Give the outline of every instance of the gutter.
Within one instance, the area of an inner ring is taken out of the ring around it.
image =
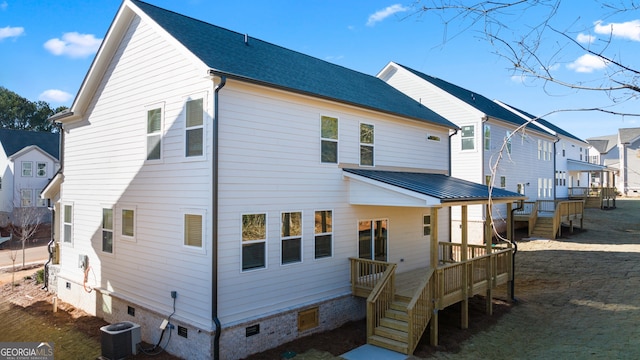
[[[214,360],[220,360],[220,355],[219,346],[222,328],[218,315],[218,220],[218,198],[219,184],[218,177],[219,153],[218,149],[219,131],[219,92],[226,84],[227,77],[221,74],[217,74],[214,70],[209,70],[209,74],[212,78],[214,91],[214,111],[212,129],[213,134],[212,139],[212,295],[212,318],[216,328],[214,338]],[[216,86],[214,76],[220,76],[220,83]]]

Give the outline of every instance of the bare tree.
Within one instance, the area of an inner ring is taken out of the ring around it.
[[[618,39],[640,40],[640,23],[629,21],[621,23],[605,22],[619,14],[633,14],[640,9],[640,5],[632,0],[595,0],[602,12],[600,19],[582,19],[579,11],[575,11],[576,3],[558,0],[523,0],[497,1],[485,0],[472,2],[463,0],[417,0],[414,4],[414,16],[437,18],[444,26],[443,44],[464,32],[473,31],[492,45],[494,53],[508,63],[509,70],[528,84],[540,82],[547,93],[570,90],[598,91],[606,93],[612,101],[611,106],[636,99],[640,94],[640,71],[636,66],[636,55],[628,52],[636,49],[619,45]],[[609,106],[597,107],[590,106],[579,110],[599,111],[615,115],[640,116],[636,113],[619,112]],[[558,70],[562,65],[582,74],[578,80]],[[574,15],[573,19],[557,16],[561,12],[566,13],[569,8]],[[579,6],[594,4],[585,2]],[[599,71],[588,72],[596,67]]]
[[[33,238],[41,225],[44,213],[41,207],[37,207],[32,201],[31,196],[26,199],[22,195],[23,190],[33,192],[33,189],[21,189],[17,191],[16,199],[20,206],[14,208],[13,215],[13,220],[10,226],[12,234],[18,238],[22,247],[22,267],[25,268],[25,250],[27,241]]]

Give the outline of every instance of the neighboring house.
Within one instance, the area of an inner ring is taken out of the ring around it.
[[[586,141],[591,145],[590,154],[590,162],[597,164],[602,165],[615,170],[615,178],[608,182],[606,176],[602,182],[598,173],[593,173],[594,177],[592,180],[594,186],[599,186],[603,183],[608,186],[617,188],[617,190],[626,196],[640,196],[640,128],[620,128],[617,134],[590,138]]]
[[[58,298],[112,322],[126,320],[141,324],[143,340],[155,344],[161,335],[160,324],[166,318],[176,325],[166,350],[185,358],[239,358],[315,332],[329,329],[365,316],[364,300],[352,295],[350,257],[397,264],[398,273],[435,266],[438,261],[438,238],[450,241],[447,204],[486,203],[489,197],[488,187],[449,177],[449,134],[457,126],[379,79],[138,1],[124,0],[69,111],[58,114],[50,120],[63,124],[63,172],[48,185],[44,196],[56,200],[61,264],[54,267]],[[518,194],[496,189],[493,201],[509,203],[524,198]]]
[[[527,123],[525,119],[484,96],[440,79],[425,74],[396,63],[390,62],[379,72],[378,77],[454,123],[460,128],[451,138],[451,176],[478,183],[491,183],[496,188],[505,189],[523,194],[531,201],[542,199],[554,200],[554,171],[553,144],[558,138],[534,124],[528,124],[525,129],[520,128]],[[469,241],[475,243],[483,243],[485,237],[483,231],[487,210],[479,205],[469,209],[470,232]],[[502,206],[494,206],[492,216],[496,231],[506,231],[506,209]],[[460,229],[461,214],[455,207],[452,212],[452,236],[456,238]]]
[[[50,221],[49,213],[46,201],[40,198],[40,193],[59,168],[59,134],[7,129],[0,129],[0,226],[5,226],[10,223],[19,224],[33,221],[44,222]]]
[[[588,188],[590,172],[603,170],[601,166],[594,166],[588,162],[588,152],[589,144],[585,141],[577,137],[548,121],[516,108],[496,100],[497,103],[509,110],[523,117],[526,121],[530,121],[535,125],[546,131],[558,139],[553,144],[553,155],[555,163],[554,174],[555,172],[554,193],[555,199],[568,199],[575,188]],[[538,158],[544,157],[544,144],[542,140],[538,141]]]

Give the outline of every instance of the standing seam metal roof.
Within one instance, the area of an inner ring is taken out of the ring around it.
[[[349,169],[345,168],[343,171],[361,176],[387,184],[439,199],[444,202],[449,201],[461,201],[488,200],[490,196],[488,186],[456,178],[442,174],[426,173],[402,172],[362,169]],[[526,198],[522,195],[517,193],[493,187],[491,194],[491,198]]]
[[[260,83],[297,92],[316,96],[446,126],[457,129],[456,125],[392,87],[376,77],[352,70],[251,37],[245,42],[245,35],[235,32],[157,7],[138,0],[131,1],[210,68],[232,77]]]

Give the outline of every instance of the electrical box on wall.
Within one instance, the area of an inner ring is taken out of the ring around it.
[[[78,266],[80,268],[85,271],[88,266],[88,256],[86,255],[81,255],[83,254],[79,255]]]

